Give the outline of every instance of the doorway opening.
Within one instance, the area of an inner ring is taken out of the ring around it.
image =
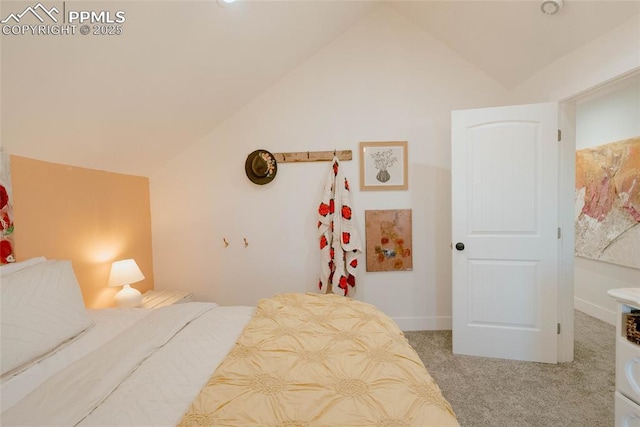
[[[617,138],[624,139],[625,135],[640,136],[640,69],[635,69],[571,96],[560,101],[560,127],[562,131],[561,158],[561,179],[572,183],[563,189],[560,196],[573,202],[565,205],[571,212],[559,212],[564,221],[562,226],[564,237],[575,243],[575,221],[579,213],[574,202],[576,198],[575,181],[576,167],[575,163],[576,149],[584,148],[589,144],[612,142]],[[561,262],[564,267],[562,274],[566,285],[559,288],[559,307],[571,306],[580,311],[615,325],[616,311],[615,301],[607,295],[607,290],[626,287],[636,287],[640,280],[640,270],[576,256],[574,252],[564,251]],[[574,321],[573,310],[560,310],[558,318],[563,330],[559,338],[559,361],[573,361],[574,339]],[[599,127],[597,139],[593,129],[588,128]]]

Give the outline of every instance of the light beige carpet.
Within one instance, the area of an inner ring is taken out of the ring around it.
[[[430,331],[404,332],[407,337],[440,387],[444,395],[452,405],[461,426],[514,427],[524,426],[547,427],[609,427],[614,425],[615,353],[615,327],[576,310],[575,315],[575,341],[574,362],[555,365],[456,355],[452,354],[451,331]]]

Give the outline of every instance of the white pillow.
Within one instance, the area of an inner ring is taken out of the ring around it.
[[[81,292],[70,261],[51,260],[42,262],[3,276],[0,285],[0,314],[1,324],[0,332],[1,340],[0,355],[1,375],[10,374],[35,361],[78,335],[92,324],[83,302]]]
[[[44,256],[40,256],[23,261],[0,265],[0,277],[20,270],[38,263],[46,261],[46,259]]]

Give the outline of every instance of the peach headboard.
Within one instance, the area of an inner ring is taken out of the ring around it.
[[[142,292],[152,289],[154,284],[151,238],[151,220],[148,178],[114,173],[46,162],[11,155],[11,171],[13,195],[15,255],[18,261],[43,255],[50,259],[70,259],[82,290],[85,305],[90,308],[101,308],[111,306],[113,296],[119,288],[108,288],[107,283],[111,262],[121,259],[135,258],[146,279],[133,285]]]

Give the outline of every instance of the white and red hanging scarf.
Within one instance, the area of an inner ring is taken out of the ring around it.
[[[356,284],[356,274],[359,256],[362,252],[362,246],[352,208],[352,199],[349,184],[341,170],[338,159],[334,156],[331,169],[328,174],[318,212],[319,218],[318,227],[321,255],[321,264],[320,279],[318,284],[320,292],[325,293],[331,292],[346,296],[354,293]]]

